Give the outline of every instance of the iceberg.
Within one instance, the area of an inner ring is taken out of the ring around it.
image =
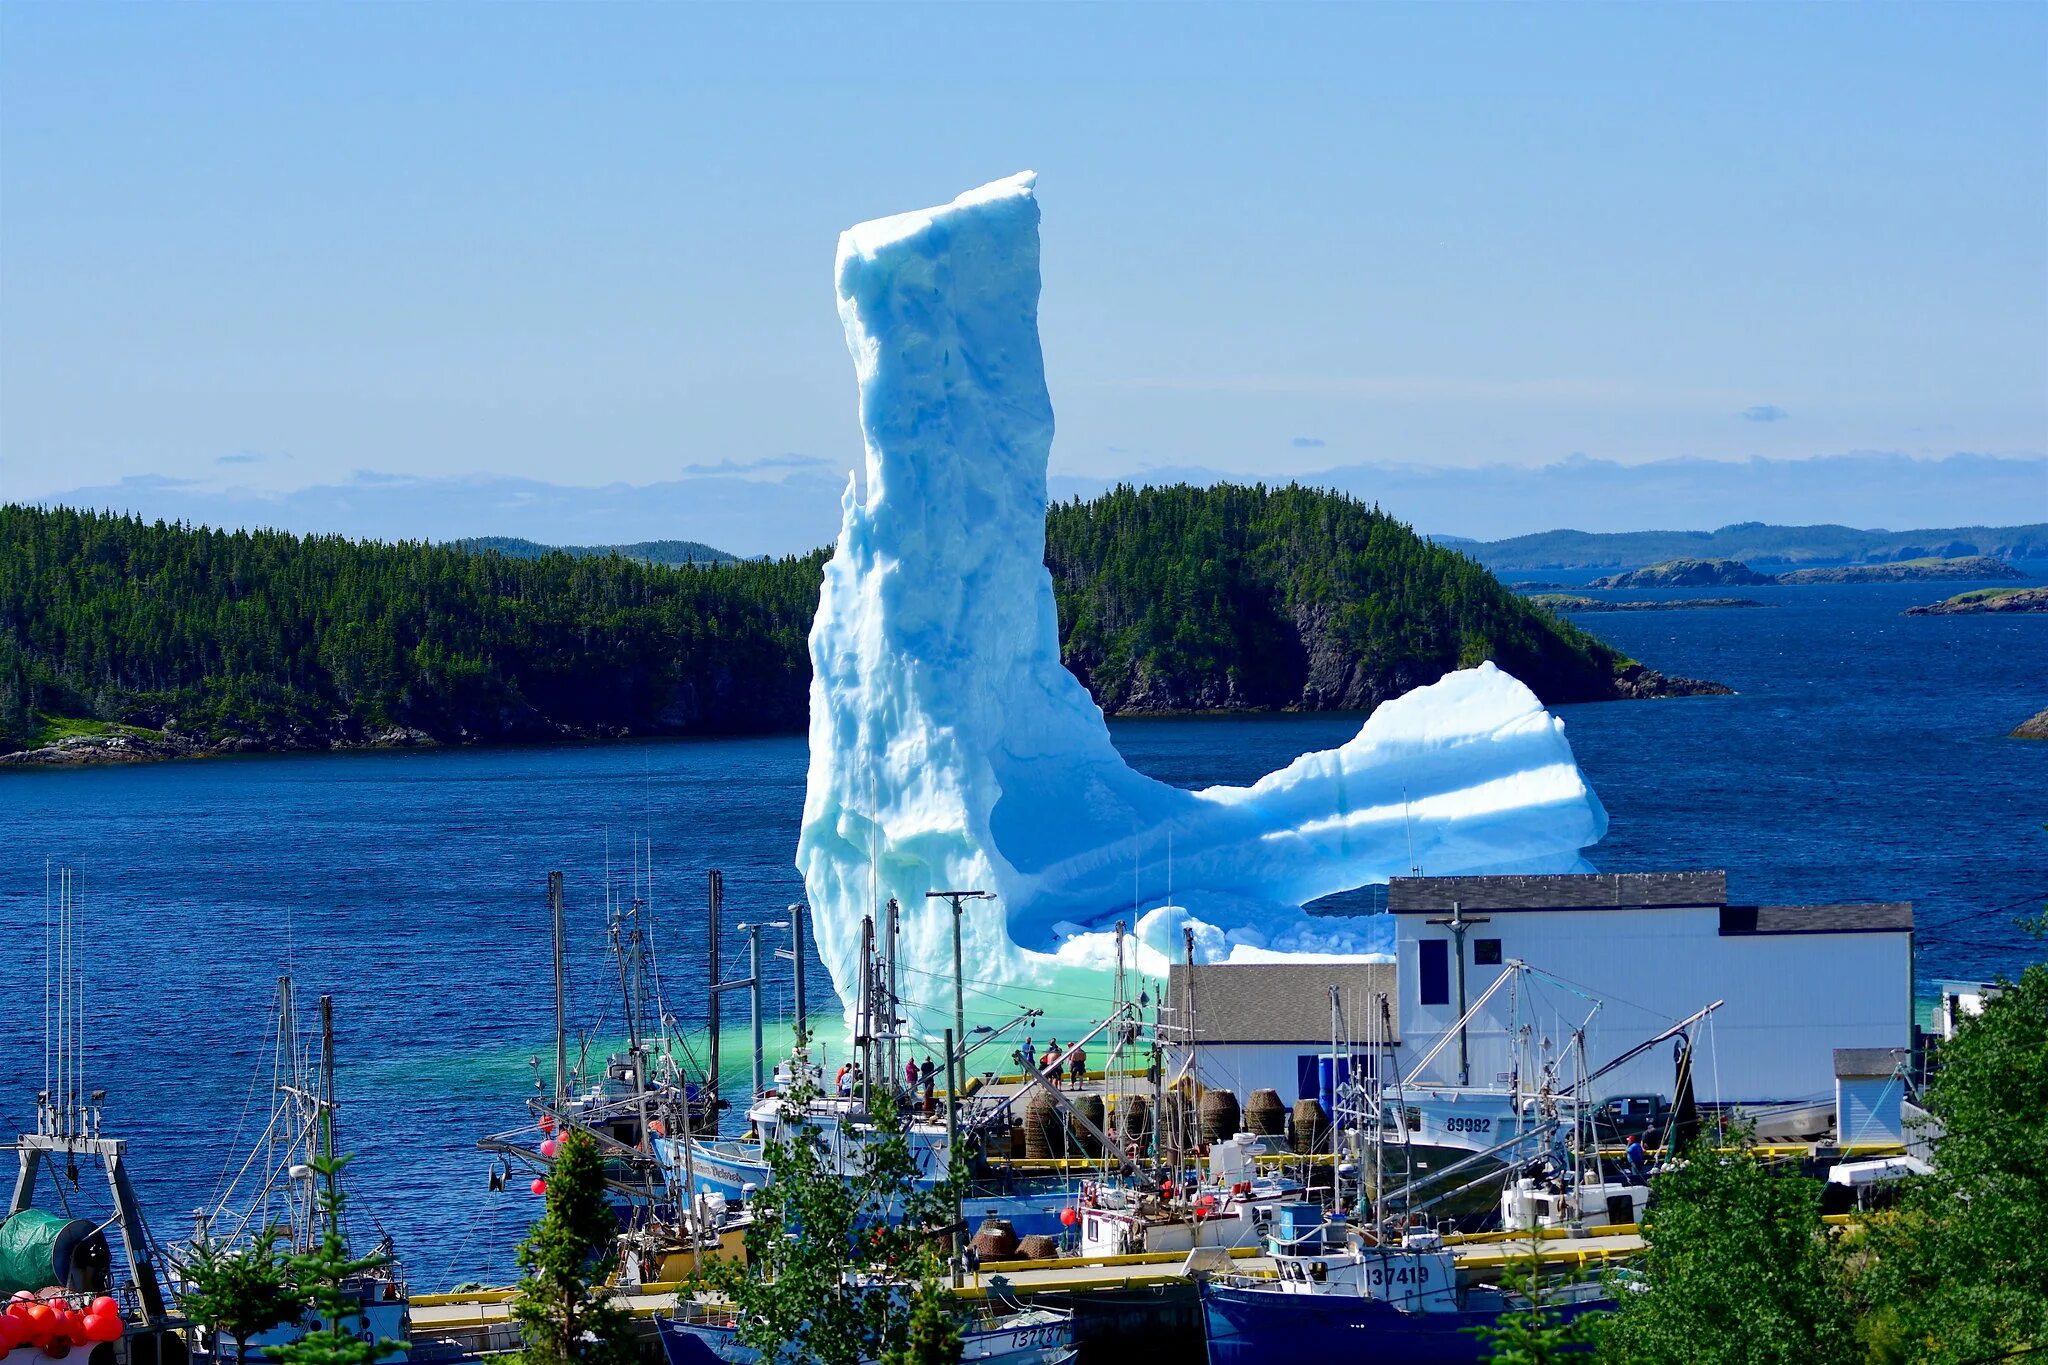
[[[1306,755],[1251,785],[1177,788],[1134,772],[1115,750],[1099,706],[1061,663],[1053,586],[1043,561],[1047,467],[1054,426],[1037,326],[1040,216],[1030,172],[973,189],[943,206],[863,223],[841,235],[835,263],[839,310],[857,374],[865,463],[843,494],[841,526],[812,631],[808,783],[796,860],[806,886],[817,946],[851,1018],[858,991],[861,919],[899,902],[898,976],[911,1031],[930,1038],[952,1022],[952,909],[931,890],[985,890],[994,902],[969,902],[961,927],[970,1025],[1002,1023],[1027,1005],[1046,1009],[1051,1028],[1107,1014],[1120,920],[1131,928],[1125,959],[1141,975],[1160,977],[1191,937],[1199,962],[1384,955],[1393,938],[1385,917],[1312,915],[1305,904],[1399,874],[1585,870],[1582,850],[1604,836],[1607,814],[1575,763],[1561,725],[1524,685],[1488,662],[1382,704],[1345,745]]]

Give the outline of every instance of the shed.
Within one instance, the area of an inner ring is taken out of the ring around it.
[[[1904,1141],[1902,1100],[1909,1057],[1906,1048],[1838,1048],[1833,1050],[1838,1142],[1844,1146]]]

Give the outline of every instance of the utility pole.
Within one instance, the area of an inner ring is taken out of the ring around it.
[[[953,1186],[954,1201],[951,1240],[951,1284],[956,1290],[963,1286],[964,1254],[964,1193],[956,1182],[951,1180],[958,1151],[958,1127],[957,1110],[959,1095],[960,1077],[964,1075],[964,1058],[955,1059],[956,1036],[950,1028],[945,1035],[947,1102],[947,1178]],[[957,944],[958,906],[955,902],[956,946]]]
[[[949,1056],[954,1045],[962,1048],[964,1073],[964,1053],[967,1036],[964,1023],[964,992],[961,919],[964,900],[994,899],[992,893],[975,890],[928,891],[927,899],[943,899],[949,902],[952,910],[952,935],[954,994],[954,1016],[953,1041],[948,1044]]]
[[[711,990],[713,1019],[718,1017],[718,1001],[725,992],[744,989],[750,992],[753,1053],[753,1097],[757,1099],[764,1087],[761,1003],[760,932],[762,925],[744,923],[735,927],[749,936],[750,958],[750,975],[746,978],[727,982],[714,980]]]
[[[900,920],[900,907],[896,898],[892,897],[886,902],[885,935],[883,946],[885,989],[888,1013],[886,1018],[887,1062],[889,1070],[889,1085],[892,1091],[902,1080],[900,1049],[900,1011],[898,973],[898,943]]]
[[[804,918],[805,906],[801,902],[790,904],[787,908],[789,917],[787,923],[791,933],[791,948],[784,950],[776,950],[775,956],[792,962],[794,974],[794,1011],[798,1028],[802,1029],[806,1025],[805,934]]]
[[[1452,914],[1448,917],[1430,918],[1427,924],[1448,926],[1452,931],[1457,965],[1457,980],[1459,1023],[1459,1057],[1460,1061],[1459,1086],[1470,1085],[1470,1076],[1467,1026],[1464,1017],[1467,1012],[1466,995],[1466,974],[1465,931],[1469,927],[1490,922],[1490,917],[1468,917],[1463,915],[1460,902],[1454,901]]]
[[[874,971],[873,966],[875,925],[872,915],[863,916],[861,928],[859,995],[856,1015],[857,1024],[854,1042],[860,1061],[860,1084],[864,1104],[873,1075],[874,1003]]]
[[[552,922],[555,1023],[555,1071],[554,1104],[557,1114],[565,1108],[567,1099],[565,937],[563,875],[559,870],[548,873],[548,896]]]

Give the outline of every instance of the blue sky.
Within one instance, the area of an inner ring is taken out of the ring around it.
[[[2048,5],[1110,7],[61,5],[0,5],[0,496],[31,497],[150,476],[279,490],[347,481],[356,469],[430,479],[482,473],[577,486],[673,480],[690,468],[805,456],[841,468],[858,454],[852,382],[829,286],[837,230],[1032,166],[1045,212],[1044,334],[1059,426],[1054,471],[1092,479],[1178,464],[1267,476],[1378,462],[1438,467],[1892,452],[2039,455],[2048,440]]]

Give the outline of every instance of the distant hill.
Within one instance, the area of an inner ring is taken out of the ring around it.
[[[676,566],[738,562],[739,557],[698,542],[682,540],[663,540],[611,545],[580,546],[574,545],[549,545],[517,537],[489,536],[462,539],[449,543],[461,549],[497,553],[520,559],[538,559],[549,553],[563,553],[576,558],[603,558],[615,555],[642,563]]]
[[[1928,558],[1983,556],[2005,560],[2048,558],[2048,523],[2001,527],[1962,527],[1900,531],[1866,530],[1836,525],[1780,526],[1748,521],[1709,531],[1649,531],[1606,533],[1558,530],[1488,542],[1446,541],[1498,573],[1525,573],[1548,570],[1623,570],[1675,559],[1735,559],[1754,566],[1871,563]]]
[[[225,532],[105,513],[0,506],[0,754],[57,762],[231,751],[552,740],[630,735],[801,732],[808,708],[808,638],[826,554],[668,566],[619,555],[517,554],[414,542],[392,544],[275,532]],[[1550,703],[1726,690],[1659,674],[1506,589],[1483,568],[1351,497],[1306,489],[1181,487],[1115,492],[1050,508],[1046,539],[1066,663],[1108,712],[1365,708],[1461,667],[1492,658]]]
[[[1779,575],[1776,582],[1787,585],[1842,583],[1959,580],[2020,579],[2027,577],[2002,559],[1980,556],[1967,556],[1955,558],[1916,558],[1877,564],[1863,564],[1796,570]]]
[[[1759,573],[1740,561],[1729,559],[1673,559],[1638,569],[1596,579],[1585,586],[1595,589],[1686,587],[1716,585],[1762,585],[1775,581],[1771,575]]]

